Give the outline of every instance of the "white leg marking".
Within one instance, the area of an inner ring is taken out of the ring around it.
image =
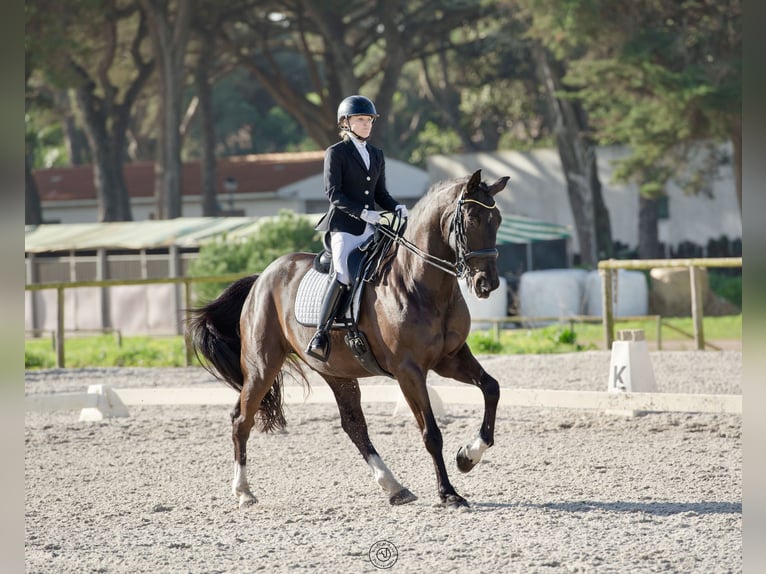
[[[465,453],[468,457],[474,464],[478,463],[481,459],[483,453],[488,447],[487,443],[483,441],[479,434],[471,445],[466,445],[465,449]]]
[[[235,462],[234,473],[234,478],[232,484],[232,490],[234,495],[238,497],[240,506],[256,502],[255,496],[251,493],[246,474],[246,467]]]
[[[369,465],[372,470],[374,479],[384,490],[389,496],[391,496],[403,490],[404,488],[398,481],[393,474],[378,455],[372,455],[368,462]]]

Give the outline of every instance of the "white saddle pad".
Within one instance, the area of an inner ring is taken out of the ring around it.
[[[299,285],[294,306],[296,319],[301,325],[313,327],[317,326],[323,300],[330,276],[317,272],[312,266],[303,277]],[[353,303],[346,312],[346,316],[356,324],[358,318],[359,303],[361,296],[361,289],[356,289]],[[335,322],[334,327],[343,326],[343,323]]]

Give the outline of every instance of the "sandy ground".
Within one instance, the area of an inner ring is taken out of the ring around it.
[[[288,405],[288,431],[273,435],[253,434],[249,444],[249,478],[260,504],[240,511],[230,490],[232,459],[228,406],[131,407],[131,417],[92,423],[78,423],[76,412],[26,413],[26,571],[30,573],[141,572],[380,572],[616,572],[740,572],[742,568],[741,416],[665,413],[627,419],[592,411],[503,407],[501,399],[495,445],[471,473],[462,475],[454,466],[454,452],[476,434],[482,414],[479,408],[447,405],[448,416],[441,423],[451,480],[472,507],[455,511],[439,507],[433,468],[411,416],[392,416],[393,404],[364,405],[372,439],[388,466],[420,499],[404,507],[391,507],[343,430],[333,405]],[[484,357],[481,363],[507,388],[606,390],[609,352],[597,351],[569,355]],[[741,352],[664,352],[650,354],[660,392],[741,393]],[[89,369],[27,372],[26,394],[85,390],[90,383],[108,383],[115,387],[221,385],[200,369]],[[389,383],[386,379],[370,378],[368,384]]]

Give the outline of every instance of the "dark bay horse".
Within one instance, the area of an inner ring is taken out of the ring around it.
[[[427,394],[426,377],[430,369],[442,376],[477,386],[484,395],[484,417],[477,436],[457,452],[456,463],[461,472],[471,471],[494,441],[494,427],[499,394],[499,383],[483,369],[466,344],[471,319],[457,281],[464,277],[477,297],[486,298],[498,285],[496,235],[502,218],[493,196],[506,187],[507,176],[491,184],[483,183],[480,170],[469,177],[436,183],[411,210],[408,226],[385,273],[367,286],[360,302],[359,326],[380,366],[393,375],[413,413],[435,467],[441,504],[452,507],[469,505],[450,483],[442,453],[443,441]],[[326,364],[312,358],[304,350],[315,329],[297,323],[294,306],[299,283],[312,264],[314,254],[296,253],[278,258],[259,275],[244,278],[230,285],[216,300],[193,312],[188,333],[194,349],[212,373],[241,393],[231,414],[235,464],[233,491],[241,507],[257,502],[246,477],[246,443],[257,418],[261,431],[273,431],[285,426],[281,395],[283,368],[294,367],[302,374],[301,361],[320,374],[333,391],[339,408],[342,427],[357,447],[392,505],[415,501],[417,497],[401,484],[380,458],[369,437],[360,397],[359,378],[370,376],[342,341],[346,330],[331,331],[332,351]]]

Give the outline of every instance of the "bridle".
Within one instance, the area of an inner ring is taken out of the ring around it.
[[[455,262],[448,261],[434,256],[424,251],[403,237],[400,233],[389,227],[379,224],[378,229],[385,235],[414,254],[422,259],[427,263],[457,278],[467,278],[471,268],[469,264],[470,260],[479,258],[498,257],[498,248],[486,248],[468,251],[465,227],[465,216],[462,208],[467,203],[474,203],[486,209],[497,209],[497,203],[486,204],[474,199],[467,199],[461,194],[457,201],[457,205],[449,225],[448,242],[454,235],[454,247],[456,258]],[[397,226],[399,230],[405,226]]]

